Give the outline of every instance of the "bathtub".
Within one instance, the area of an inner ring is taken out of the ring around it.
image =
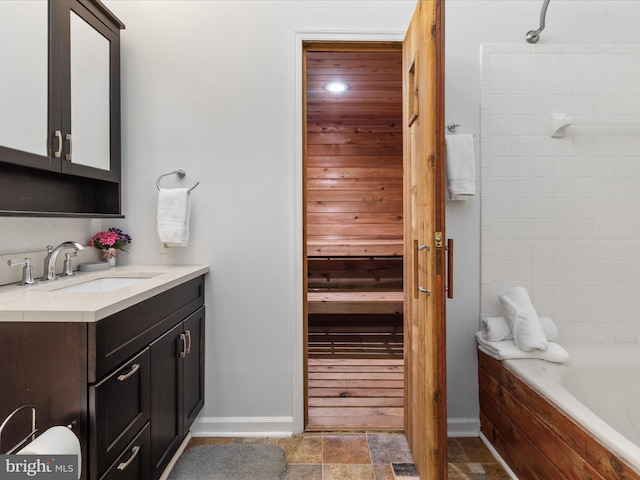
[[[601,479],[640,479],[640,346],[633,344],[565,345],[571,360],[565,364],[556,364],[538,360],[510,360],[499,362],[479,352],[479,371],[482,432],[521,479],[586,478]]]

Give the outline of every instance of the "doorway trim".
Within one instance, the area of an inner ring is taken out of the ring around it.
[[[303,325],[304,305],[303,278],[302,274],[304,265],[303,231],[304,227],[303,214],[303,130],[303,41],[314,41],[339,42],[343,41],[402,42],[405,37],[406,31],[336,31],[314,30],[293,30],[294,44],[294,75],[295,107],[294,148],[294,164],[292,181],[294,186],[293,219],[293,248],[294,256],[292,276],[293,282],[293,306],[292,371],[292,408],[294,433],[304,432],[304,400],[304,350]]]

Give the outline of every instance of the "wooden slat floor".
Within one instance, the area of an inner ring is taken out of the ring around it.
[[[307,430],[402,430],[404,417],[404,368],[402,359],[387,359],[309,358],[308,375],[308,419]]]
[[[314,431],[347,430],[404,430],[404,372],[402,322],[397,316],[378,316],[375,320],[364,316],[344,317],[335,322],[330,315],[309,324],[308,360],[308,419],[307,430]]]

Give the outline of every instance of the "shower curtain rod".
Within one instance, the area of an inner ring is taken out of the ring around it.
[[[540,27],[536,30],[532,30],[527,33],[525,38],[528,43],[537,43],[539,39],[539,34],[544,30],[545,26],[545,21],[546,13],[550,0],[544,0],[540,16]]]

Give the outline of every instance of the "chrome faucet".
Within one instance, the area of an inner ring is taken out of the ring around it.
[[[48,253],[44,261],[44,273],[42,279],[43,281],[54,280],[56,279],[55,267],[58,255],[63,250],[67,248],[73,248],[76,252],[84,249],[84,246],[76,242],[70,241],[66,241],[54,248],[50,245],[46,246]]]

